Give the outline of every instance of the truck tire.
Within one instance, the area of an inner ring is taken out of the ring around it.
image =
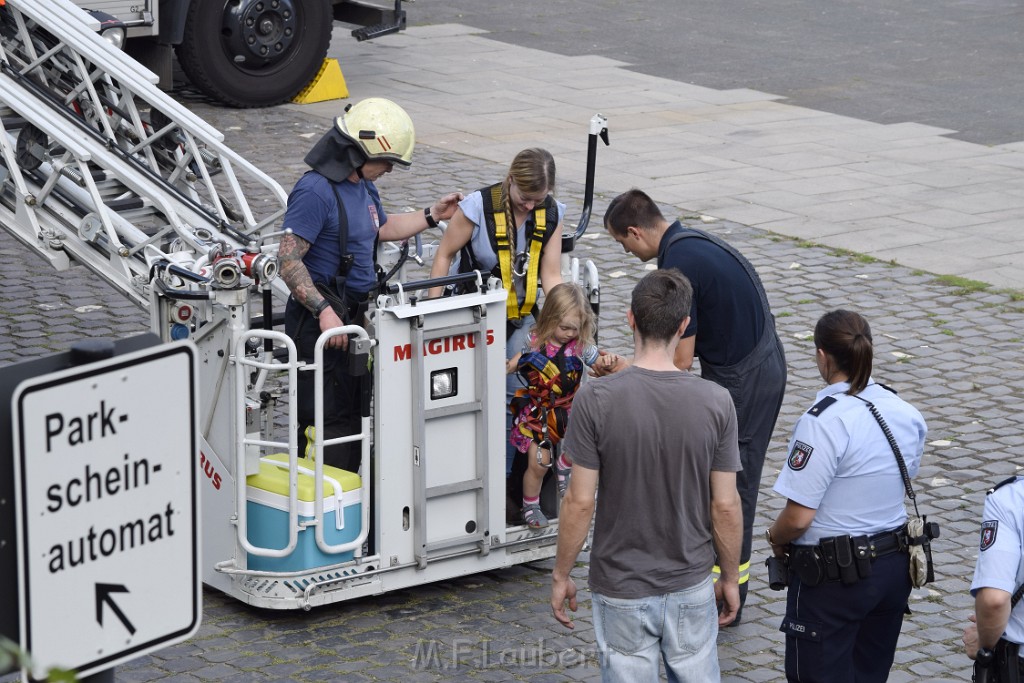
[[[293,99],[318,73],[330,42],[333,20],[330,0],[192,0],[188,10],[182,43],[175,48],[182,69],[194,85],[205,94],[232,106],[243,108],[272,106]]]

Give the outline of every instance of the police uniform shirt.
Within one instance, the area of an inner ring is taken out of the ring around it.
[[[789,446],[787,460],[774,486],[774,491],[799,504],[817,511],[808,531],[794,542],[801,545],[814,545],[822,538],[845,534],[873,534],[897,528],[906,522],[907,516],[904,505],[905,491],[896,458],[882,430],[864,402],[846,394],[850,384],[842,382],[830,385],[818,393],[815,405],[797,421]],[[874,404],[894,435],[912,478],[918,471],[928,428],[920,412],[884,387],[870,381],[859,396]]]
[[[980,588],[996,588],[1012,594],[1024,581],[1024,505],[1024,477],[1018,477],[999,486],[986,498],[980,535],[979,552],[970,594],[975,595]],[[1020,601],[1011,613],[1004,637],[1013,643],[1024,644],[1024,601]]]

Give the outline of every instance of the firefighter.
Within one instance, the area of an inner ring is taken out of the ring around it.
[[[450,192],[423,210],[390,215],[385,212],[375,182],[397,166],[410,167],[415,141],[414,125],[406,112],[393,101],[372,97],[350,106],[304,158],[310,168],[295,185],[289,197],[283,227],[291,232],[281,238],[279,252],[281,274],[291,293],[286,308],[286,331],[296,342],[300,359],[311,363],[315,344],[321,333],[348,324],[361,324],[371,295],[378,285],[375,260],[377,240],[403,240],[452,217],[463,195]],[[369,373],[351,374],[348,367],[348,337],[344,334],[330,339],[324,352],[324,440],[360,432],[361,416],[369,414]],[[298,385],[299,455],[313,456],[314,389],[312,372],[301,372]],[[358,442],[331,446],[324,455],[324,463],[351,471],[359,471],[361,446]]]

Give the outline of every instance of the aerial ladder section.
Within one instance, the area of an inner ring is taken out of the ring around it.
[[[505,294],[499,281],[478,273],[382,287],[364,325],[349,325],[322,335],[313,363],[299,362],[293,341],[272,326],[274,308],[288,293],[279,279],[275,228],[286,211],[287,195],[276,182],[226,146],[220,133],[155,87],[156,78],[98,36],[88,16],[68,0],[8,0],[0,10],[0,225],[59,271],[82,265],[148,312],[152,331],[166,343],[188,339],[198,347],[203,581],[245,602],[273,609],[307,608],[554,556],[558,522],[541,531],[505,523]],[[332,335],[350,334],[350,349],[373,380],[373,407],[367,402],[359,435],[323,438],[323,347]],[[295,387],[301,372],[316,373],[314,458],[297,453]],[[328,444],[359,441],[363,455],[360,473],[347,473],[325,466],[319,456]],[[596,309],[599,299],[596,267],[568,258],[564,276],[582,281]],[[460,278],[474,279],[476,292],[438,299],[423,298],[422,291]],[[583,234],[592,194],[592,168],[589,164],[586,213],[565,251]],[[603,116],[591,121],[591,154],[598,134],[608,140]],[[405,245],[395,266],[384,265],[401,278]]]
[[[85,265],[141,306],[148,306],[151,270],[173,266],[227,285],[243,277],[227,262],[213,270],[218,260],[239,261],[251,271],[254,260],[264,270],[249,273],[268,283],[277,270],[271,252],[262,242],[262,235],[283,213],[288,196],[276,182],[224,145],[222,135],[154,86],[156,78],[123,53],[113,49],[89,26],[90,19],[77,7],[61,0],[10,0],[0,14],[0,146],[4,160],[0,219],[18,238],[61,271],[75,261]],[[258,219],[246,199],[247,195],[265,199]]]

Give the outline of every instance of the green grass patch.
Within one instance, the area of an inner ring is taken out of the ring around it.
[[[948,275],[941,275],[936,277],[936,281],[956,288],[956,294],[966,294],[984,291],[990,288],[990,284],[958,276]]]
[[[833,256],[850,258],[861,263],[874,263],[879,260],[871,255],[863,254],[844,248],[835,248],[830,250],[829,254]]]

